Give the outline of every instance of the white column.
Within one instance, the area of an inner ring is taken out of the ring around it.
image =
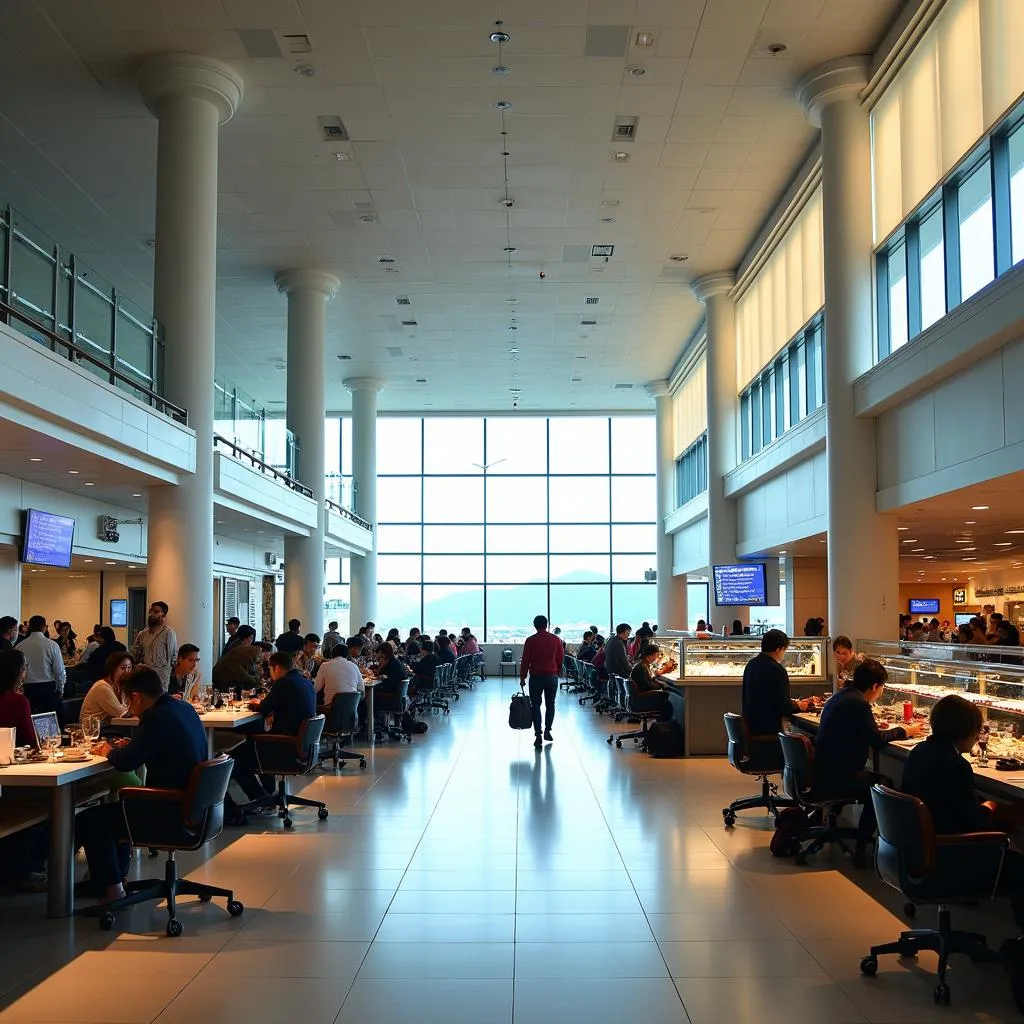
[[[646,392],[655,399],[657,482],[657,501],[656,505],[657,527],[656,541],[657,549],[657,621],[660,629],[674,629],[685,630],[687,626],[687,593],[685,576],[677,579],[673,575],[673,536],[665,531],[665,519],[675,506],[672,497],[674,482],[674,424],[671,397],[668,380],[655,380],[646,385]]]
[[[154,312],[164,329],[163,381],[167,398],[188,410],[188,424],[196,432],[196,471],[176,485],[149,488],[148,600],[163,600],[170,606],[169,619],[181,642],[197,643],[207,658],[213,655],[215,630],[213,618],[213,461],[218,152],[218,128],[232,116],[243,95],[243,81],[233,69],[217,61],[194,55],[163,55],[150,60],[141,69],[138,85],[147,105],[159,121],[158,138]]]
[[[745,624],[749,622],[749,608],[720,607],[715,603],[711,565],[736,563],[737,519],[735,501],[725,497],[724,478],[738,463],[738,398],[736,352],[736,314],[731,292],[735,285],[735,275],[729,271],[703,276],[692,283],[693,294],[705,305],[708,488],[709,576],[711,583],[709,602],[709,617],[717,630],[738,618]]]
[[[377,621],[377,592],[376,431],[377,397],[384,387],[384,382],[376,378],[347,378],[343,384],[352,394],[352,443],[354,512],[370,524],[373,536],[373,546],[368,554],[361,556],[352,555],[350,565],[350,625],[353,631],[368,621]]]
[[[284,603],[286,620],[299,618],[304,632],[323,633],[324,573],[325,496],[326,338],[327,304],[335,295],[340,283],[337,277],[319,270],[297,269],[277,273],[274,283],[288,298],[286,423],[298,440],[297,480],[311,488],[318,505],[318,524],[308,537],[286,537],[284,547],[285,569]]]
[[[829,62],[810,72],[801,82],[798,95],[811,122],[822,128],[825,319],[824,391],[825,399],[829,509],[828,534],[828,581],[829,632],[849,634],[853,639],[895,639],[900,611],[897,517],[876,513],[877,467],[874,419],[855,417],[853,384],[873,363],[872,210],[869,118],[859,99],[867,80],[869,58],[857,55]]]

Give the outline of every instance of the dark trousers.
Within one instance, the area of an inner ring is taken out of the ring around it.
[[[669,701],[669,694],[665,691],[648,691],[631,697],[630,706],[634,712],[658,711],[660,715],[659,721],[669,721],[672,716],[672,710]]]
[[[541,720],[541,702],[543,697],[545,707],[544,724],[544,729],[550,729],[555,716],[555,703],[558,687],[558,676],[554,674],[540,674],[530,673],[528,687],[532,710],[534,730],[540,735],[542,729]]]
[[[231,751],[233,760],[232,777],[250,800],[260,799],[272,790],[273,780],[271,779],[269,788],[259,772],[259,760],[253,740],[248,737],[245,742]],[[237,732],[245,734],[249,737],[256,735],[262,735],[266,732],[262,720],[237,729]],[[226,805],[231,811],[233,801],[225,800]]]
[[[63,706],[61,695],[57,690],[55,682],[24,683],[24,693],[30,704],[33,715],[54,711],[57,715],[59,721],[63,726]]]
[[[863,850],[873,838],[877,829],[877,821],[870,793],[871,787],[877,784],[892,786],[892,780],[868,769],[864,769],[840,781],[831,781],[825,786],[821,787],[826,796],[847,797],[852,801],[862,803],[863,807],[858,825],[855,846],[858,850]]]
[[[84,847],[92,882],[100,893],[107,887],[121,883],[128,871],[131,852],[121,804],[116,802],[86,809],[77,816],[76,829],[78,842]]]

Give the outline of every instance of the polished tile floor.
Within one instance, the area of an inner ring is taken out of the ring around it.
[[[655,761],[633,749],[614,750],[605,741],[610,722],[562,695],[553,744],[537,754],[530,735],[511,733],[505,722],[511,684],[491,680],[459,701],[450,718],[430,717],[430,731],[412,744],[380,747],[367,770],[317,775],[306,788],[330,804],[327,824],[299,811],[295,832],[285,835],[276,821],[226,833],[201,857],[186,862],[192,876],[234,887],[248,911],[234,921],[219,906],[190,903],[182,908],[185,936],[168,940],[159,914],[143,908],[123,917],[119,934],[101,933],[92,920],[47,921],[40,896],[0,900],[0,1021],[90,1024],[302,1021],[311,1024],[546,1024],[550,1022],[693,1024],[832,1024],[1018,1021],[1001,970],[957,961],[951,975],[954,1006],[937,1009],[931,1000],[933,958],[903,962],[888,958],[875,979],[861,978],[857,965],[868,944],[896,937],[900,901],[872,878],[825,854],[804,870],[768,856],[765,818],[749,813],[731,833],[721,827],[721,806],[751,788],[723,760]],[[962,913],[958,922],[1001,938],[1010,919],[1004,905]]]

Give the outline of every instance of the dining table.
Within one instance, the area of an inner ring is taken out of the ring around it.
[[[105,757],[86,755],[84,760],[73,761],[62,758],[56,761],[16,762],[0,769],[0,783],[6,790],[50,789],[50,797],[47,911],[49,917],[69,917],[73,912],[74,874],[74,830],[76,802],[75,784],[111,772],[112,767]]]
[[[196,708],[207,735],[208,747],[208,754],[211,759],[215,756],[215,735],[217,731],[234,730],[261,720],[261,714],[249,708],[246,702],[239,705],[226,706],[220,709],[213,709],[203,712]],[[111,720],[111,726],[133,728],[139,724],[138,718],[125,717]]]

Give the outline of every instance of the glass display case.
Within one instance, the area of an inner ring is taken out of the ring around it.
[[[992,734],[989,752],[997,756],[1008,754],[1020,756],[1024,751],[1024,652],[1021,648],[943,644],[916,644],[898,641],[863,641],[858,644],[859,654],[882,662],[889,674],[886,688],[876,705],[876,712],[896,724],[903,720],[905,704],[910,704],[910,712],[916,720],[926,725],[931,707],[944,696],[955,693],[979,706]]]
[[[663,652],[662,664],[675,663],[676,668],[663,670],[659,667],[658,672],[666,678],[684,684],[686,680],[720,680],[738,682],[742,677],[745,666],[760,650],[760,638],[699,639],[687,637],[658,636],[652,640]],[[827,638],[792,638],[783,662],[792,682],[825,682],[827,670]]]

